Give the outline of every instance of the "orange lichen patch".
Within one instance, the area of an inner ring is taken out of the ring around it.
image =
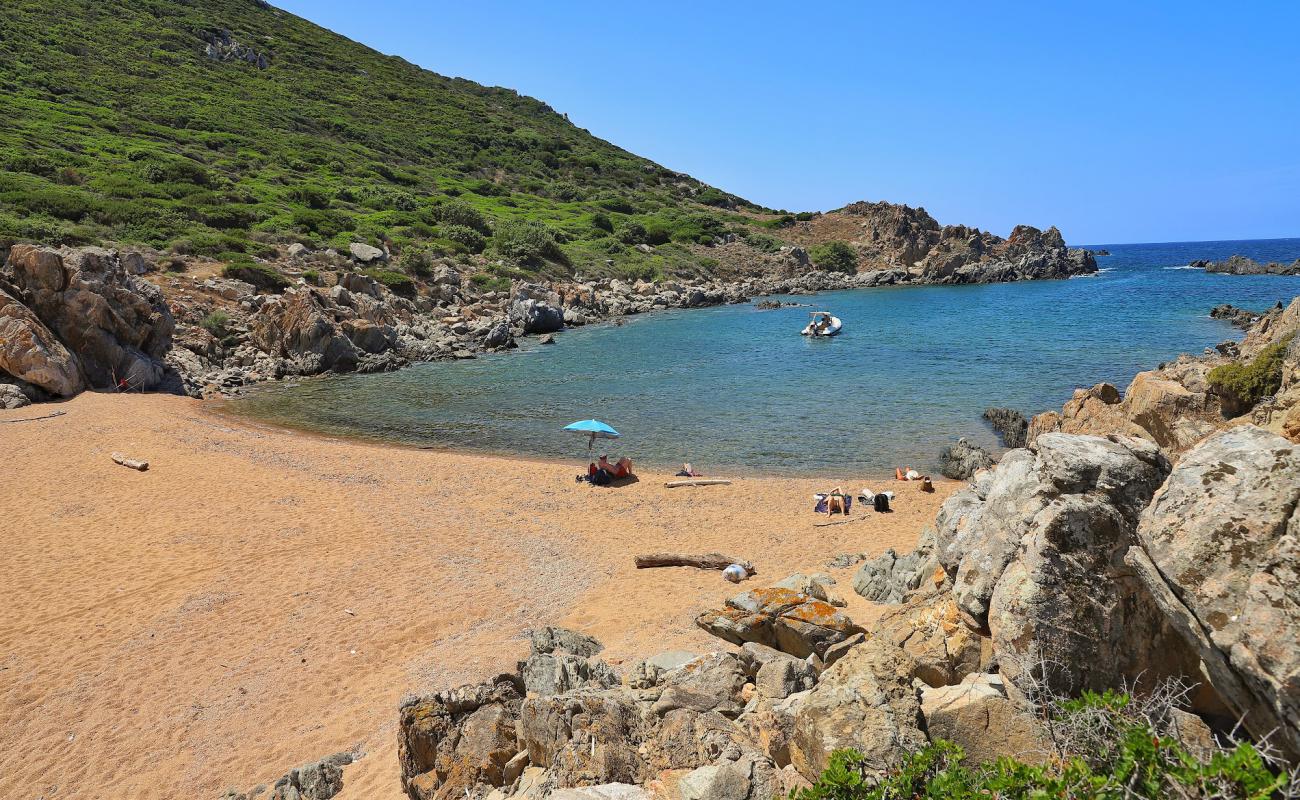
[[[838,630],[851,630],[856,627],[851,620],[829,604],[819,600],[807,599],[806,601],[781,613],[782,616],[822,627]]]

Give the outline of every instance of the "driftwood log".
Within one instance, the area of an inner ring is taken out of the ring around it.
[[[669,553],[635,555],[635,566],[640,569],[649,568],[683,566],[714,570],[723,570],[732,564],[737,564],[744,568],[749,576],[755,575],[756,571],[751,562],[719,553],[695,554]]]
[[[664,484],[666,488],[674,488],[694,486],[730,485],[731,481],[726,479],[688,478],[685,479],[669,481]]]
[[[129,458],[119,453],[113,453],[110,458],[116,463],[125,467],[142,472],[148,470],[149,466],[149,462],[147,461]]]

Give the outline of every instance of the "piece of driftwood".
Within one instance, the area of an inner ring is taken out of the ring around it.
[[[666,482],[664,487],[671,488],[690,486],[730,485],[731,481],[727,479],[689,478],[676,480]]]
[[[751,562],[718,553],[697,554],[665,553],[635,555],[635,564],[638,569],[663,567],[684,566],[702,569],[723,570],[732,564],[737,564],[743,567],[750,576],[755,575],[756,571]]]
[[[119,453],[114,453],[110,455],[114,462],[125,467],[142,472],[148,470],[149,466],[149,462],[144,460],[132,459]]]
[[[9,420],[0,420],[0,423],[8,424],[32,421],[36,421],[54,418],[62,416],[67,413],[63,411],[59,411],[41,416],[24,418]]]

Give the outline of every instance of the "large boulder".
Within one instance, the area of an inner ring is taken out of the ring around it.
[[[39,387],[52,394],[64,397],[70,397],[82,391],[85,385],[79,360],[53,335],[31,310],[0,289],[0,371]]]
[[[697,625],[710,633],[733,643],[758,642],[802,658],[814,654],[824,658],[828,649],[864,631],[846,616],[828,603],[789,589],[771,587],[746,592],[727,600],[723,608],[703,612],[696,619]]]
[[[159,288],[127,272],[116,252],[93,247],[60,252],[30,245],[15,245],[11,250],[3,273],[36,316],[78,358],[86,384],[97,389],[124,385],[137,390],[157,389],[164,381],[164,358],[171,345],[175,323]]]
[[[920,706],[912,683],[914,668],[911,658],[893,643],[873,638],[851,650],[822,674],[817,686],[802,699],[794,713],[793,733],[788,745],[791,762],[804,777],[814,777],[826,768],[833,751],[851,747],[861,752],[872,769],[883,770],[894,764],[903,753],[923,747],[927,740],[921,728]]]
[[[999,668],[1013,683],[1027,670],[1044,679],[1052,689],[1068,693],[1115,686],[1119,680],[1195,674],[1195,662],[1122,560],[1134,537],[1138,518],[1171,468],[1154,444],[1138,438],[1044,434],[1028,449],[1011,451],[995,469],[945,502],[937,520],[940,561],[953,580],[953,593],[961,619],[975,631],[992,637]]]
[[[584,634],[563,628],[545,627],[530,632],[531,653],[518,667],[529,695],[548,696],[560,694],[581,687],[609,688],[619,685],[618,673],[605,662],[595,657],[603,647],[597,640]]]
[[[1254,426],[1239,426],[1214,435],[1184,455],[1141,518],[1136,537],[1140,544],[1127,555],[1158,606],[1197,654],[1218,694],[1254,736],[1267,736],[1293,758],[1300,754],[1300,447]]]
[[[561,330],[564,325],[564,313],[562,309],[532,298],[518,299],[511,305],[509,315],[512,322],[520,327],[525,334],[534,334],[551,333]]]
[[[558,787],[598,783],[640,783],[647,779],[648,769],[638,746],[646,740],[649,721],[644,717],[636,694],[628,690],[583,688],[559,695],[529,698],[522,703],[518,728],[519,739],[527,753],[530,764],[549,770]]]
[[[932,590],[913,593],[904,605],[884,613],[870,635],[900,647],[913,660],[912,676],[935,688],[959,683],[968,675],[987,668],[991,660],[991,646],[988,639],[977,635],[962,623],[955,600],[949,591]]]
[[[464,797],[467,792],[481,786],[500,786],[504,783],[507,764],[517,755],[516,727],[524,694],[523,683],[517,675],[504,674],[483,683],[441,692],[429,697],[404,701],[399,712],[398,755],[403,789],[412,800],[447,800]]]
[[[973,673],[957,685],[925,689],[921,695],[921,710],[931,740],[946,740],[961,746],[965,752],[965,762],[972,765],[991,763],[1002,757],[1011,757],[1023,762],[1042,762],[1053,751],[1044,723],[1021,703],[1009,697],[1001,675]]]

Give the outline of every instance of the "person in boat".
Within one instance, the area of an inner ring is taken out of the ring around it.
[[[816,328],[818,333],[825,333],[831,328],[831,316],[828,314],[824,314],[819,317]]]
[[[632,463],[631,459],[625,456],[611,464],[608,460],[608,455],[601,455],[596,465],[597,469],[603,469],[607,471],[611,478],[617,479],[632,476]]]

